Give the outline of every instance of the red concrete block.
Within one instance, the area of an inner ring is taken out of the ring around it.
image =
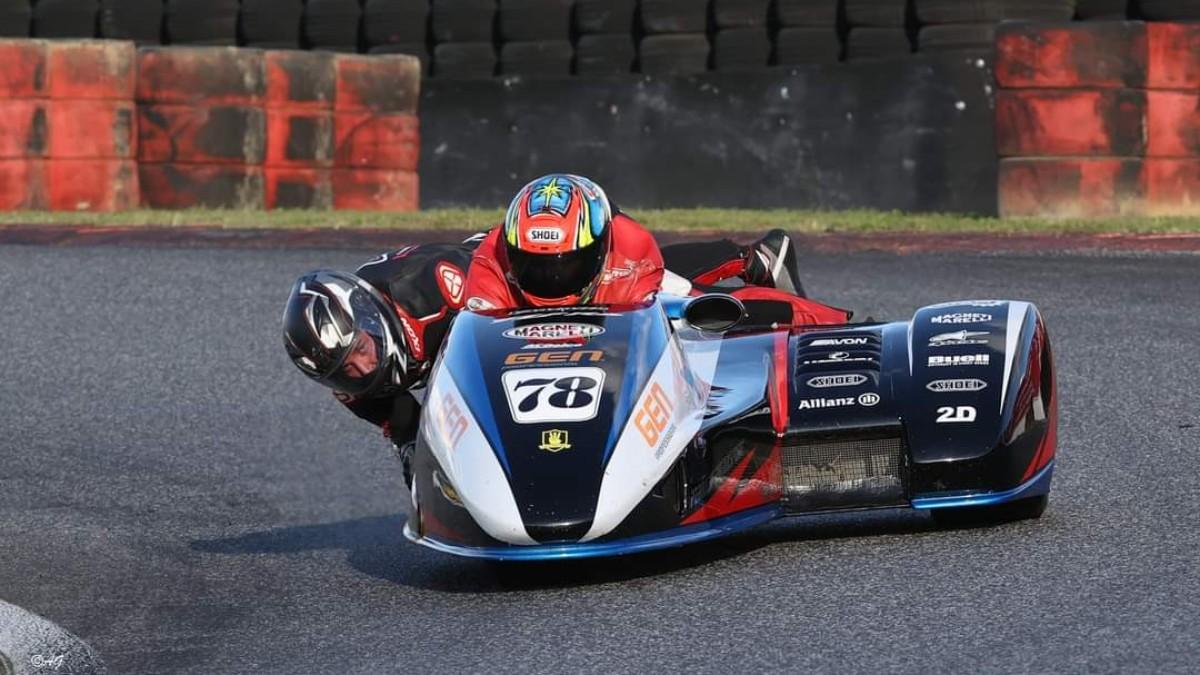
[[[112,212],[136,209],[140,201],[138,185],[138,174],[136,162],[129,160],[50,160],[45,162],[47,202],[50,209],[68,211]]]
[[[136,99],[141,102],[218,105],[260,105],[265,98],[265,78],[262,52],[257,50],[219,47],[173,47],[139,49]]]
[[[17,159],[13,160],[0,160],[0,211],[25,210],[39,210],[47,208],[44,161],[35,159]]]
[[[1145,147],[1145,92],[1128,90],[1039,90],[1009,91],[999,91],[996,100],[996,136],[998,153],[1003,156],[1037,157],[1060,156],[1134,156],[1143,154]]]
[[[1200,158],[1200,92],[1166,91],[1147,91],[1147,140],[1146,155],[1150,157],[1177,158]]]
[[[1143,189],[1145,197],[1144,214],[1156,216],[1193,216],[1200,215],[1200,158],[1196,159],[1149,159],[1145,161],[1143,172]]]
[[[420,92],[420,63],[417,58],[406,55],[338,55],[335,59],[336,81],[335,110],[353,112],[402,113],[416,114]]]
[[[336,93],[335,82],[334,55],[328,52],[310,51],[266,51],[264,57],[266,84],[266,106],[271,107],[298,108],[316,110],[332,110]]]
[[[331,173],[328,169],[307,169],[266,167],[264,171],[265,209],[312,209],[327,210],[333,207],[333,193]]]
[[[150,104],[138,106],[138,156],[140,161],[155,163],[211,163],[259,165],[265,158],[266,130],[265,114],[259,106],[194,106]]]
[[[258,167],[221,165],[157,164],[143,163],[138,165],[142,203],[145,207],[170,209],[203,208],[257,209],[262,208],[264,198],[262,169]]]
[[[38,40],[0,40],[0,101],[16,98],[40,97],[46,95],[47,74],[46,69],[46,42]]]
[[[1141,205],[1141,160],[1104,158],[1100,159],[1005,159],[1000,162],[998,196],[1000,216],[1098,217],[1137,213]]]
[[[368,113],[353,113],[337,112],[335,116],[336,146],[335,165],[341,168],[369,168],[411,171],[416,171],[419,159],[419,119],[414,115],[380,115]]]
[[[1003,88],[1114,88],[1141,87],[1145,81],[1146,61],[1146,33],[1144,24],[1136,22],[1097,22],[1058,24],[1007,22],[998,26],[996,73],[997,82]]]
[[[0,159],[11,158],[22,159],[45,157],[48,143],[47,134],[47,102],[36,100],[11,100],[0,100]]]
[[[327,168],[333,165],[334,126],[332,113],[313,110],[266,108],[267,141],[265,165],[274,167]]]
[[[414,172],[361,169],[333,169],[332,174],[334,208],[345,210],[396,211],[414,211],[418,209],[418,175]]]
[[[1146,25],[1148,48],[1146,87],[1153,89],[1178,89],[1193,90],[1200,89],[1200,24],[1191,23],[1185,24],[1151,23]]]
[[[134,94],[136,77],[136,49],[132,42],[89,40],[85,41],[51,41],[47,48],[49,95],[57,99],[100,99],[131,100]]]
[[[57,159],[127,159],[136,157],[135,104],[130,100],[59,100],[48,103],[48,156]]]

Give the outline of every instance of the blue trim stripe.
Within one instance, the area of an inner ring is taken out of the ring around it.
[[[913,508],[920,509],[950,508],[961,507],[994,505],[1030,497],[1040,496],[1048,493],[1055,463],[1053,459],[1050,463],[1029,480],[1014,489],[1002,492],[944,494],[915,498],[911,501]]]
[[[720,537],[757,526],[778,517],[781,511],[777,503],[741,512],[708,522],[679,527],[662,532],[638,536],[618,541],[575,543],[528,546],[474,547],[452,544],[429,537],[418,537],[406,523],[404,530],[405,536],[414,542],[442,552],[467,557],[497,560],[527,561],[577,559],[628,554],[684,545]]]

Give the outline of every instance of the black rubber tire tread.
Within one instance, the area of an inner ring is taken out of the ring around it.
[[[575,46],[574,72],[579,75],[613,75],[633,72],[636,63],[637,51],[631,33],[615,34],[581,35]]]
[[[772,44],[765,27],[735,28],[718,31],[713,36],[711,61],[713,70],[724,71],[760,70],[768,65],[771,56]]]
[[[434,40],[439,43],[446,42],[462,43],[489,42],[493,40],[496,9],[495,0],[433,0],[431,11],[430,29]]]
[[[233,46],[237,44],[237,29],[239,5],[238,0],[167,0],[164,13],[164,44],[182,44],[198,46]]]
[[[773,0],[770,14],[775,24],[782,28],[797,27],[833,27],[838,25],[839,9],[841,0]]]
[[[623,33],[632,35],[637,7],[637,0],[576,0],[573,12],[573,24],[576,32],[583,34],[616,34]]]
[[[986,506],[934,509],[929,512],[936,524],[942,527],[955,528],[967,528],[988,526],[1039,518],[1043,515],[1048,504],[1048,496],[1038,496],[998,505]]]
[[[508,42],[502,45],[500,53],[500,75],[542,79],[569,77],[571,73],[574,51],[570,40],[553,41]]]
[[[131,40],[140,45],[160,44],[163,27],[164,5],[161,0],[99,0],[98,36],[107,39]]]
[[[641,0],[638,10],[639,24],[646,34],[692,34],[705,32],[707,25],[707,4],[700,0]]]
[[[1120,20],[1130,17],[1131,4],[1130,0],[1077,0],[1076,7],[1076,18],[1082,20]]]
[[[917,37],[918,51],[923,53],[969,52],[974,53],[985,53],[995,49],[996,22],[986,22],[985,23],[934,25],[922,27]]]
[[[92,38],[96,36],[98,25],[98,4],[96,0],[40,0],[33,8],[31,27],[33,37],[46,38]]]
[[[367,45],[371,48],[384,45],[397,44],[407,45],[426,41],[428,37],[429,4],[427,0],[367,0],[363,9],[363,37]]]
[[[303,0],[242,0],[240,11],[239,30],[241,43],[252,47],[297,49],[301,43],[304,8]]]
[[[0,0],[0,38],[29,38],[33,14],[31,5],[28,0]]]
[[[1133,0],[1141,17],[1151,20],[1160,21],[1189,20],[1200,20],[1200,0]]]
[[[768,21],[770,0],[712,0],[711,8],[712,22],[718,29],[766,27]]]
[[[909,0],[844,0],[844,7],[846,22],[851,26],[884,27],[900,27],[906,24]]]
[[[306,0],[303,24],[303,37],[305,45],[312,48],[336,51],[357,51],[360,39],[361,8],[357,0]]]
[[[497,63],[497,56],[492,42],[452,42],[435,45],[431,70],[434,77],[445,79],[473,79],[490,78],[495,74]]]
[[[710,46],[706,35],[701,33],[669,34],[651,35],[643,38],[639,46],[639,70],[644,74],[660,76],[688,75],[702,73],[707,70],[710,51]]]
[[[909,54],[912,50],[910,40],[904,28],[865,27],[858,27],[850,30],[847,35],[846,46],[846,60],[853,61],[893,58]]]
[[[915,15],[921,24],[975,23],[1008,20],[1070,21],[1075,13],[1075,0],[914,0]]]
[[[367,52],[373,55],[381,55],[404,54],[416,57],[420,60],[421,66],[421,72],[427,74],[431,63],[431,56],[429,52],[427,43],[423,42],[417,43],[394,43],[379,45],[370,48]]]
[[[833,26],[827,27],[790,27],[781,29],[775,36],[774,48],[771,63],[782,66],[835,63],[840,59],[842,51],[842,41]]]
[[[561,41],[570,39],[572,0],[499,0],[497,26],[500,39],[505,42],[532,42]]]

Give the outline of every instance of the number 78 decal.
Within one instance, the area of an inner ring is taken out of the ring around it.
[[[605,377],[604,369],[595,367],[574,367],[570,368],[532,368],[507,371],[502,376],[502,383],[513,420],[521,424],[579,422],[590,420],[597,415]]]

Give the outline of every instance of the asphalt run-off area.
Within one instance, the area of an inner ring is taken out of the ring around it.
[[[1200,619],[1200,519],[1200,409],[1200,259],[1193,255],[1109,254],[806,252],[801,261],[812,295],[867,317],[907,319],[918,306],[959,298],[1014,298],[1035,301],[1046,317],[1055,350],[1061,396],[1059,455],[1049,510],[1041,520],[983,529],[939,530],[918,511],[888,511],[784,520],[735,538],[663,553],[563,564],[503,565],[455,558],[406,543],[401,537],[402,474],[385,441],[287,363],[278,322],[291,280],[314,267],[354,268],[371,250],[0,245],[0,287],[5,288],[0,416],[0,599],[48,619],[88,643],[114,673],[637,672],[1194,672]]]

